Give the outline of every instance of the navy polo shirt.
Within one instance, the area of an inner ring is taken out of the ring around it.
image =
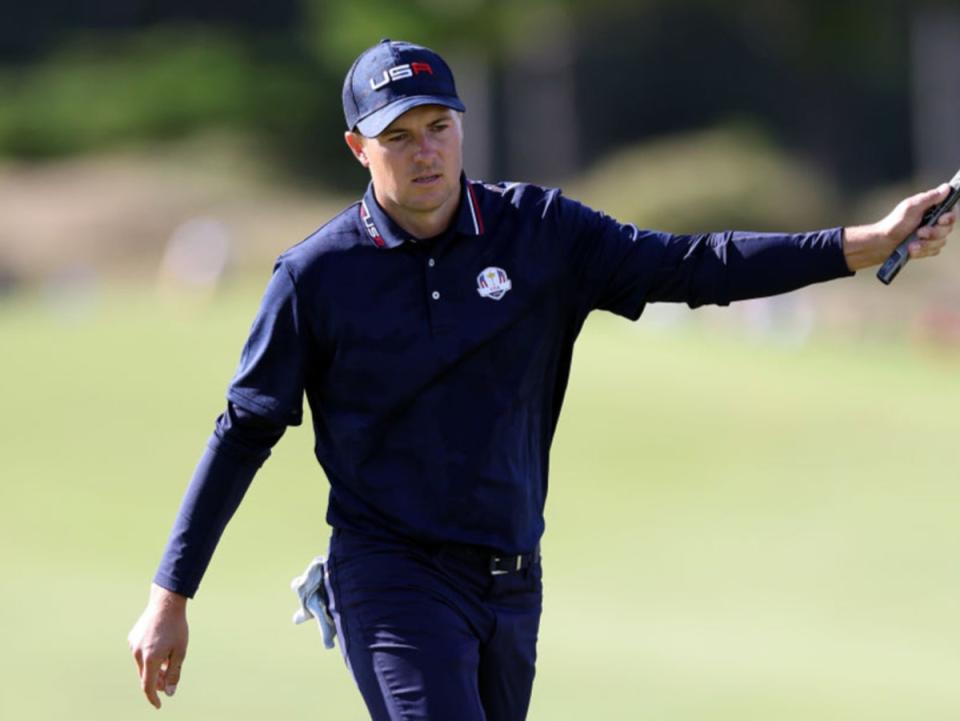
[[[233,407],[274,429],[301,423],[303,395],[310,404],[318,460],[331,483],[327,520],[333,526],[430,542],[467,543],[512,554],[532,551],[542,535],[550,447],[568,380],[574,342],[589,312],[599,308],[636,320],[649,301],[680,301],[695,306],[769,295],[849,274],[843,255],[841,229],[795,234],[725,233],[686,236],[638,229],[570,200],[558,191],[521,183],[485,184],[463,178],[459,208],[449,231],[431,240],[416,240],[396,225],[377,203],[371,185],[363,199],[279,257],[227,396]],[[163,585],[194,589],[199,574],[176,568],[209,561],[206,551],[191,561],[191,545],[211,550],[217,541],[204,534],[204,516],[188,493],[157,580]],[[222,424],[192,485],[230,487],[230,482],[210,480],[237,471],[236,462],[218,473],[215,456],[244,445],[232,442]],[[255,449],[246,453],[249,478],[266,455]]]

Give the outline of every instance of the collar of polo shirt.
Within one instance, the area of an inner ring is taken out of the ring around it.
[[[379,248],[395,248],[406,242],[418,242],[415,238],[397,224],[376,201],[373,183],[370,182],[360,205],[360,216],[361,222],[372,241]],[[484,231],[483,221],[476,193],[465,173],[460,173],[461,193],[457,212],[451,228],[462,235],[480,236]]]

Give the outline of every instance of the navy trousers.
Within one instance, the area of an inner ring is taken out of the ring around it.
[[[374,721],[523,721],[528,710],[535,670],[536,644],[542,605],[542,573],[539,558],[527,569],[495,575],[490,573],[489,560],[472,549],[454,546],[426,547],[405,542],[375,538],[336,529],[331,540],[327,580],[328,605],[335,622],[344,656]]]

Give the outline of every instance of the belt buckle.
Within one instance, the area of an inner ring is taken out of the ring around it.
[[[516,565],[514,569],[510,570],[505,570],[497,568],[497,564],[506,559],[502,557],[492,556],[490,562],[490,574],[495,576],[508,574],[514,571],[518,571],[522,570],[523,556],[518,554],[515,558],[516,560]]]

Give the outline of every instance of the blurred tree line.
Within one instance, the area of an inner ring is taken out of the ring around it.
[[[248,133],[295,172],[332,184],[360,178],[360,170],[343,149],[340,89],[344,72],[358,52],[385,37],[408,39],[435,47],[452,62],[467,103],[471,141],[478,145],[470,172],[481,177],[564,178],[620,145],[659,134],[734,122],[756,125],[777,142],[812,157],[824,171],[849,188],[904,177],[914,164],[910,135],[910,16],[921,5],[892,0],[740,0],[691,0],[681,3],[661,0],[285,0],[264,3],[253,0],[50,0],[6,6],[0,30],[0,156],[35,159],[92,151],[120,144],[180,137],[208,128],[226,128]]]

